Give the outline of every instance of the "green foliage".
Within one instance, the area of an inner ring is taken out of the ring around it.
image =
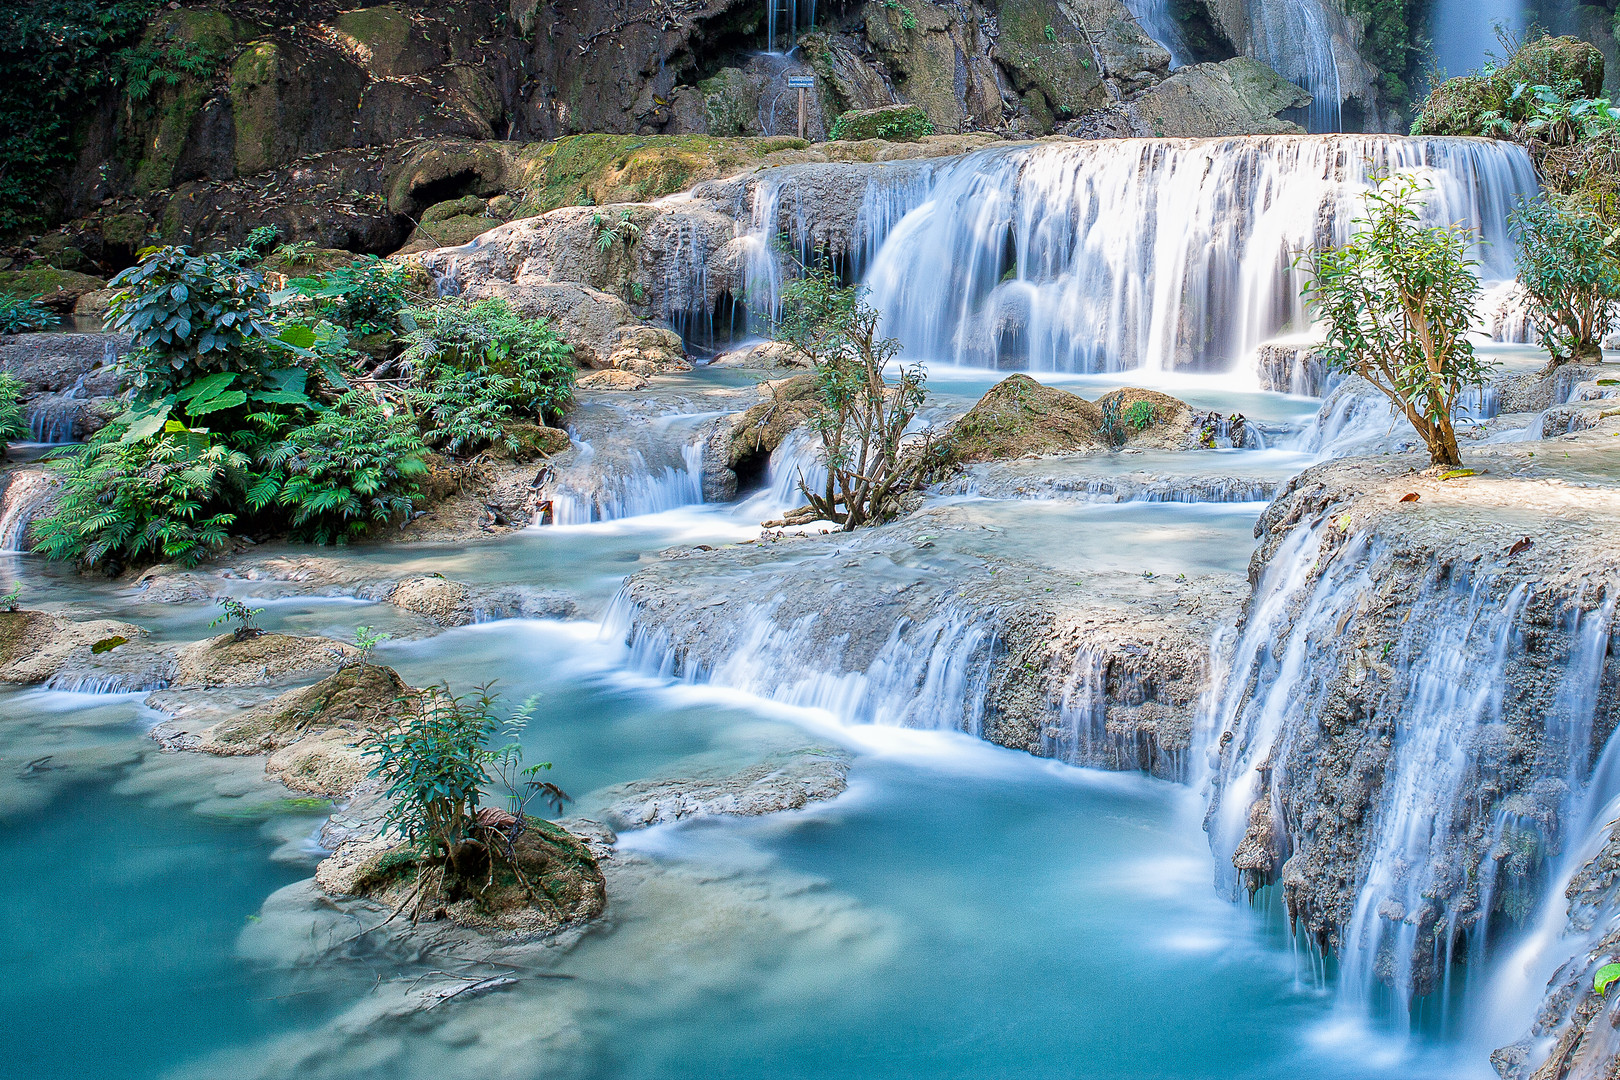
[[[362,753],[375,762],[370,774],[382,781],[389,808],[384,818],[385,828],[407,840],[425,856],[450,861],[478,829],[477,814],[488,786],[495,782],[507,784],[509,798],[516,800],[519,813],[527,799],[538,793],[549,796],[558,807],[569,797],[557,788],[534,779],[538,772],[551,767],[548,763],[522,768],[521,732],[533,708],[530,704],[504,725],[496,712],[498,700],[487,684],[473,694],[453,695],[447,686],[432,687],[368,740]],[[495,749],[488,746],[499,734],[507,740]]]
[[[1539,152],[1615,129],[1620,117],[1601,96],[1603,80],[1603,55],[1592,45],[1574,38],[1539,36],[1521,43],[1503,38],[1510,58],[1486,65],[1477,72],[1445,80],[1433,88],[1412,126],[1412,135],[1469,135],[1523,139]]]
[[[1520,199],[1509,219],[1517,242],[1516,260],[1519,280],[1529,296],[1531,313],[1541,330],[1541,341],[1556,362],[1578,359],[1601,361],[1601,341],[1610,329],[1613,303],[1620,300],[1620,231],[1610,229],[1600,214],[1578,197],[1543,194],[1533,199]]]
[[[595,242],[599,251],[606,252],[622,239],[627,248],[640,233],[640,227],[632,219],[632,211],[626,210],[621,212],[617,222],[611,223],[601,214],[592,215],[592,227],[599,230]]]
[[[4,596],[0,596],[0,610],[13,613],[19,610],[22,587],[21,582],[15,582],[12,587]]]
[[[222,609],[222,614],[211,621],[209,626],[214,627],[235,623],[233,633],[236,640],[243,640],[263,634],[263,630],[255,625],[254,621],[257,616],[263,613],[264,608],[251,608],[242,602],[232,597],[220,597],[216,602]]]
[[[262,277],[220,254],[192,255],[183,247],[164,247],[148,254],[141,262],[115,276],[109,284],[119,289],[108,309],[111,329],[134,336],[133,384],[144,394],[159,395],[173,392],[211,373],[242,374],[244,385],[257,385],[267,370],[284,365],[287,349],[269,315],[269,300]]]
[[[238,486],[249,465],[248,457],[206,432],[192,431],[177,421],[169,421],[162,433],[139,441],[124,441],[125,425],[116,423],[102,429],[85,445],[61,451],[53,463],[63,478],[62,496],[53,512],[36,523],[36,550],[53,558],[77,560],[89,568],[145,559],[165,559],[189,567],[224,546],[237,515],[230,510],[229,489]]]
[[[178,85],[187,78],[209,78],[228,57],[202,42],[165,37],[116,50],[112,57],[113,82],[122,87],[125,95],[132,103],[146,102],[160,87]]]
[[[1099,434],[1105,443],[1116,448],[1124,445],[1130,435],[1121,416],[1120,401],[1117,397],[1106,400],[1101,403],[1102,418],[1099,427]]]
[[[1404,104],[1409,94],[1409,81],[1417,73],[1416,68],[1420,53],[1413,30],[1420,14],[1419,0],[1347,0],[1346,9],[1350,14],[1360,16],[1365,29],[1360,51],[1382,74],[1380,88],[1386,100],[1396,104]]]
[[[878,521],[890,512],[892,500],[912,479],[901,458],[901,444],[908,426],[924,399],[926,375],[921,365],[900,366],[897,382],[885,378],[885,367],[899,352],[898,340],[878,336],[879,313],[865,302],[862,286],[841,286],[835,273],[823,261],[811,266],[801,266],[799,276],[785,287],[774,336],[793,345],[811,359],[816,377],[816,409],[809,422],[820,438],[828,473],[824,492],[811,492],[800,479],[800,487],[818,516],[840,523],[847,530]]]
[[[1126,425],[1133,431],[1139,432],[1145,429],[1157,420],[1158,410],[1150,401],[1137,401],[1128,406],[1123,412],[1122,417]]]
[[[336,268],[318,276],[298,278],[288,281],[286,290],[274,295],[276,301],[298,297],[311,317],[328,320],[361,335],[396,332],[400,325],[400,315],[414,300],[404,268],[373,256],[368,256],[348,265]]]
[[[833,140],[887,139],[893,141],[909,141],[935,134],[935,129],[923,111],[915,105],[887,107],[876,110],[856,110],[842,113],[834,123],[828,137]]]
[[[1048,42],[1057,42],[1057,35],[1055,29],[1051,24],[1047,24],[1044,28],[1044,34]]]
[[[419,493],[414,477],[425,474],[424,448],[414,426],[403,418],[389,414],[363,391],[350,390],[332,407],[319,411],[312,423],[292,430],[285,439],[268,446],[259,453],[259,461],[267,469],[247,494],[248,504],[256,511],[274,504],[289,511],[292,535],[322,543],[341,543],[360,534],[370,527],[409,513]]]
[[[470,304],[450,299],[429,307],[411,309],[406,315],[413,328],[403,339],[407,345],[400,361],[410,371],[414,384],[409,400],[422,414],[428,443],[458,453],[507,440],[502,425],[555,416],[572,400],[575,373],[570,346],[564,343],[544,320],[531,320],[513,313],[503,299],[496,298]]]
[[[57,321],[54,314],[38,302],[39,297],[18,297],[0,291],[0,334],[14,334],[46,329],[54,325]]]
[[[1323,354],[1329,366],[1363,376],[1389,398],[1423,438],[1434,465],[1459,466],[1460,458],[1452,417],[1461,390],[1482,383],[1489,368],[1475,354],[1466,336],[1480,290],[1468,252],[1475,237],[1463,226],[1425,226],[1420,217],[1424,184],[1405,174],[1381,180],[1364,198],[1365,216],[1356,219],[1354,236],[1343,246],[1300,256],[1308,277],[1303,294],[1328,328]]]
[[[30,433],[21,399],[24,386],[20,379],[8,372],[0,372],[0,450],[4,449],[5,443],[22,437]]]
[[[356,627],[355,642],[358,651],[355,662],[361,665],[369,663],[371,653],[378,645],[392,639],[392,635],[385,632],[381,633],[375,632],[370,626],[361,625]]]
[[[1606,995],[1608,988],[1620,979],[1620,963],[1608,963],[1598,968],[1594,975],[1594,992],[1600,995]]]
[[[42,197],[55,186],[58,172],[73,162],[75,128],[105,88],[116,85],[123,69],[115,58],[121,47],[138,35],[158,5],[158,0],[0,0],[0,233],[41,221]]]

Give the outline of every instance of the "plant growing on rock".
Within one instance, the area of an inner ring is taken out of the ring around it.
[[[391,634],[375,632],[371,627],[362,625],[356,627],[355,638],[356,652],[355,663],[362,666],[369,663],[372,651],[379,645],[393,638]]]
[[[611,224],[605,216],[599,213],[592,216],[592,227],[598,230],[595,243],[599,251],[606,252],[622,239],[627,247],[640,233],[640,227],[632,219],[632,211],[626,210],[621,212],[618,221]]]
[[[570,798],[556,786],[535,778],[549,763],[523,767],[519,737],[533,707],[530,703],[504,726],[496,713],[497,699],[486,685],[470,695],[454,695],[447,686],[430,688],[366,740],[362,754],[375,762],[371,775],[382,781],[389,804],[383,826],[407,842],[423,866],[417,878],[415,919],[428,895],[453,900],[467,894],[478,895],[494,884],[500,871],[515,877],[534,905],[554,905],[542,888],[525,874],[515,846],[522,832],[535,826],[521,810],[535,794],[548,798],[558,810]],[[506,785],[516,810],[506,811],[482,805],[487,788],[497,781]],[[500,734],[509,740],[497,748],[488,745]]]
[[[1620,231],[1611,230],[1599,212],[1578,196],[1561,196],[1549,193],[1519,200],[1509,220],[1517,241],[1517,277],[1529,296],[1531,312],[1540,329],[1541,341],[1556,364],[1572,360],[1601,361],[1601,342],[1610,329],[1615,301],[1620,301]]]
[[[886,365],[899,353],[899,342],[878,335],[879,313],[864,301],[861,286],[841,286],[834,272],[824,264],[804,267],[800,276],[784,288],[775,335],[809,356],[814,369],[816,406],[809,423],[819,436],[827,469],[825,489],[812,493],[801,480],[800,487],[816,514],[849,530],[884,519],[898,493],[911,484],[911,475],[902,458],[902,440],[924,397],[926,375],[921,365],[900,366],[896,381],[885,378]]]
[[[451,299],[429,307],[411,308],[406,314],[412,328],[403,338],[406,347],[399,361],[409,371],[414,385],[408,399],[422,416],[428,443],[458,453],[507,440],[505,425],[554,418],[572,401],[575,372],[571,349],[544,320],[530,320],[512,312],[505,301],[497,298],[470,303]]]
[[[30,433],[21,397],[25,386],[20,379],[8,372],[0,372],[0,452],[4,451],[7,443]]]
[[[1435,466],[1461,465],[1453,415],[1462,389],[1483,383],[1489,367],[1475,355],[1466,335],[1481,288],[1468,252],[1474,236],[1460,225],[1423,225],[1420,213],[1423,185],[1408,174],[1383,179],[1364,196],[1365,215],[1355,220],[1355,232],[1344,246],[1304,254],[1299,261],[1308,275],[1303,295],[1327,328],[1322,354],[1330,366],[1362,376],[1388,397],[1423,439]]]
[[[251,608],[242,602],[232,597],[221,597],[216,602],[222,609],[222,614],[210,622],[211,628],[234,623],[233,637],[239,642],[263,634],[263,630],[255,625],[254,621],[257,616],[263,613],[263,608]]]
[[[19,297],[0,292],[0,334],[15,334],[46,329],[56,324],[56,316],[41,304],[38,296],[28,297]]]

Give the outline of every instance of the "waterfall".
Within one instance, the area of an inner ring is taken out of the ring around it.
[[[976,613],[945,603],[921,620],[901,615],[876,654],[863,670],[852,670],[842,662],[843,635],[820,633],[819,614],[810,614],[783,625],[774,620],[775,603],[744,605],[731,622],[731,640],[712,665],[691,661],[665,631],[641,627],[635,603],[621,591],[604,622],[606,635],[629,642],[632,666],[647,673],[734,688],[786,704],[823,710],[843,722],[957,731],[981,737],[989,678],[998,648],[992,613]]]
[[[941,167],[930,197],[892,229],[867,276],[871,302],[885,314],[885,332],[902,340],[908,356],[974,366],[1077,372],[1178,368],[1231,369],[1269,337],[1306,326],[1294,256],[1309,247],[1346,240],[1371,174],[1379,170],[1419,170],[1432,182],[1427,214],[1433,221],[1456,222],[1480,232],[1483,277],[1512,277],[1512,250],[1505,223],[1515,195],[1536,190],[1535,170],[1521,148],[1478,139],[1414,139],[1380,136],[1271,137],[1209,140],[1128,140],[987,149]]]
[[[782,25],[782,32],[787,45],[791,46],[797,37],[801,14],[799,0],[766,0],[766,52],[777,52],[778,25]],[[803,14],[809,30],[813,30],[815,25],[815,0],[805,0]]]
[[[1523,583],[1507,587],[1489,566],[1458,574],[1444,566],[1412,567],[1402,553],[1357,535],[1341,537],[1329,511],[1285,536],[1261,575],[1236,644],[1216,651],[1216,679],[1197,733],[1207,798],[1206,828],[1217,859],[1217,885],[1231,896],[1280,880],[1289,914],[1322,947],[1338,951],[1340,1008],[1351,1018],[1391,1018],[1403,1031],[1419,1000],[1434,995],[1443,1017],[1455,963],[1468,960],[1466,993],[1484,993],[1493,933],[1522,918],[1536,895],[1560,902],[1571,868],[1559,873],[1539,855],[1574,846],[1620,791],[1620,764],[1611,747],[1591,766],[1602,731],[1597,720],[1616,599],[1536,597]],[[1543,933],[1542,952],[1570,954],[1559,934]]]
[[[640,450],[628,451],[628,470],[578,470],[548,486],[547,493],[552,502],[552,522],[558,525],[586,524],[666,511],[702,502],[703,442],[699,439],[681,448],[682,466],[650,467]],[[587,466],[594,460],[595,452],[589,441],[577,440],[581,446],[576,466]]]
[[[1144,32],[1170,54],[1172,69],[1194,62],[1193,54],[1179,23],[1170,10],[1171,0],[1126,0],[1126,6]]]
[[[57,481],[53,474],[42,469],[20,469],[11,473],[0,490],[0,551],[19,552],[28,550],[27,533],[29,525],[50,500],[57,488]]]
[[[1342,131],[1341,107],[1344,95],[1338,59],[1335,52],[1335,35],[1344,17],[1325,0],[1248,0],[1247,9],[1251,40],[1248,52],[1286,79],[1302,87],[1312,95],[1305,126],[1313,133]]]

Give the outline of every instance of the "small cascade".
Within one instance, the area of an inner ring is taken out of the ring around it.
[[[1492,279],[1512,277],[1512,249],[1505,223],[1515,195],[1536,191],[1535,171],[1522,149],[1481,140],[1348,136],[1277,136],[1222,140],[1105,140],[1091,144],[987,149],[941,167],[930,197],[894,227],[867,275],[871,300],[885,315],[885,332],[901,339],[908,356],[975,366],[1075,372],[1187,368],[1225,370],[1286,329],[1302,330],[1306,323],[1294,259],[1299,250],[1347,239],[1369,179],[1377,171],[1416,170],[1432,181],[1428,212],[1434,221],[1459,222],[1482,233],[1483,274]]]
[[[0,492],[0,551],[19,552],[28,550],[27,537],[28,527],[55,493],[58,483],[52,474],[41,469],[18,469],[11,473]]]
[[[769,171],[753,185],[748,211],[749,225],[744,236],[743,276],[751,329],[764,334],[780,306],[780,296],[794,260],[809,260],[819,250],[829,255],[847,281],[864,280],[890,235],[908,215],[930,197],[939,167],[933,161],[895,163],[871,167],[853,215],[828,204],[833,200],[847,199],[841,188],[847,181],[847,167],[785,167]]]
[[[998,645],[991,614],[973,614],[947,603],[921,621],[901,616],[874,657],[862,670],[850,670],[842,661],[842,635],[824,633],[815,613],[783,626],[773,619],[774,604],[750,604],[738,614],[730,645],[712,665],[692,662],[664,631],[649,631],[638,624],[635,605],[621,592],[605,621],[605,634],[629,643],[632,665],[645,673],[734,688],[789,705],[824,710],[845,723],[959,731],[976,736],[982,735],[988,685]]]
[[[1106,661],[1101,652],[1083,647],[1077,649],[1062,686],[1058,723],[1048,726],[1043,732],[1042,747],[1043,755],[1072,764],[1090,764],[1108,756],[1114,747],[1106,727]]]
[[[591,468],[596,449],[587,441],[577,439],[581,454],[568,474],[547,485],[547,496],[552,502],[552,524],[577,525],[663,512],[685,506],[702,503],[703,441],[688,442],[681,450],[682,466],[651,467],[641,450],[630,449],[620,467]]]
[[[801,5],[800,0],[766,0],[766,52],[773,52],[790,47],[795,43],[801,25],[807,30],[814,30],[816,13],[815,0],[805,0]]]
[[[787,435],[771,455],[767,481],[770,499],[775,506],[792,509],[806,504],[800,482],[811,491],[818,491],[824,488],[827,478],[827,470],[817,437],[803,428],[797,428]]]
[[[27,417],[32,441],[45,444],[60,445],[74,442],[79,418],[84,407],[84,386],[89,373],[81,373],[71,388],[59,394],[42,394],[28,404]],[[108,351],[115,348],[110,340],[106,345]]]
[[[1444,1012],[1454,971],[1466,971],[1470,995],[1485,982],[1493,941],[1553,889],[1562,897],[1563,883],[1540,853],[1556,852],[1589,830],[1593,809],[1620,793],[1620,766],[1607,776],[1608,752],[1592,767],[1600,732],[1597,720],[1616,599],[1534,597],[1523,583],[1506,589],[1486,567],[1471,577],[1432,567],[1420,583],[1396,578],[1401,556],[1355,536],[1340,538],[1330,515],[1292,530],[1269,560],[1236,641],[1214,650],[1216,678],[1196,738],[1208,796],[1207,826],[1222,891],[1235,896],[1272,884],[1281,873],[1288,914],[1321,946],[1339,953],[1339,1005],[1351,1018],[1392,1020],[1401,1031],[1425,1000]],[[1357,875],[1348,888],[1317,876],[1345,860],[1349,843]],[[1394,586],[1411,593],[1392,622],[1387,597]],[[1531,670],[1543,689],[1531,699],[1509,688],[1523,686]],[[1549,608],[1558,616],[1551,629],[1542,623]],[[1348,806],[1326,794],[1351,792]]]
[[[1304,120],[1306,129],[1314,134],[1343,131],[1342,104],[1345,94],[1334,38],[1342,32],[1343,15],[1327,0],[1246,0],[1250,37],[1249,54],[1313,95]]]
[[[1126,0],[1126,6],[1144,32],[1171,55],[1171,69],[1195,62],[1192,50],[1181,27],[1171,10],[1171,0]]]

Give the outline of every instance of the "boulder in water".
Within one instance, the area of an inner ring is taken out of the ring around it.
[[[298,637],[274,633],[261,633],[243,637],[232,633],[192,643],[181,648],[176,655],[175,682],[182,686],[249,686],[268,683],[320,670],[343,662],[357,653],[353,646],[333,639],[321,637]]]
[[[1027,375],[1015,374],[992,387],[930,450],[928,463],[931,469],[1023,456],[1106,448],[1099,431],[1104,417],[1099,406],[1067,391],[1043,385]]]
[[[636,391],[644,389],[649,385],[647,378],[634,372],[620,369],[605,369],[587,373],[579,378],[576,384],[577,389],[595,391]]]
[[[800,808],[812,802],[834,798],[846,789],[850,755],[833,746],[814,745],[771,755],[763,761],[733,773],[637,781],[613,786],[597,794],[608,805],[602,813],[607,823],[620,830],[642,828],[695,816],[756,816]]]
[[[24,610],[0,612],[0,683],[36,683],[48,681],[73,658],[88,660],[97,644],[122,639],[121,643],[135,641],[145,633],[142,629],[131,624],[105,619],[78,621],[56,614],[38,611]]]

